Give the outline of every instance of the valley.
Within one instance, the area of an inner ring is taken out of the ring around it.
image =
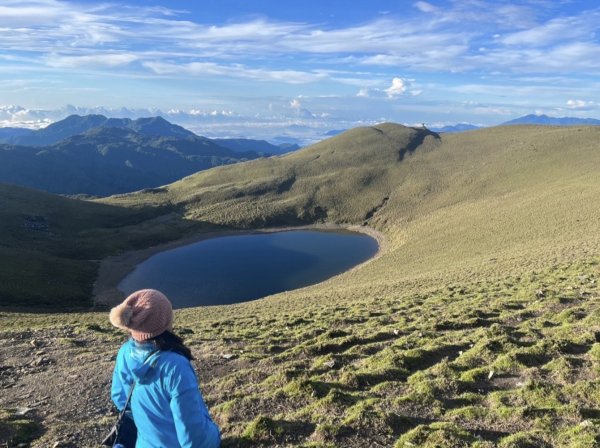
[[[17,187],[1,186],[5,205],[0,212],[2,226],[0,336],[3,340],[0,373],[2,390],[0,430],[4,437],[30,437],[31,446],[92,446],[111,421],[108,388],[113,353],[124,336],[109,325],[106,310],[93,309],[92,286],[103,258],[207,233],[315,225],[358,226],[382,233],[384,240],[379,257],[320,284],[236,305],[178,309],[175,326],[194,352],[202,389],[212,413],[223,430],[224,446],[382,446],[569,447],[592,446],[600,440],[599,324],[600,184],[600,127],[504,126],[443,135],[424,129],[386,123],[351,130],[290,154],[212,168],[157,188],[89,200],[66,198]],[[86,404],[81,412],[72,396],[61,394],[57,373],[72,382]],[[20,416],[17,407],[31,408]]]

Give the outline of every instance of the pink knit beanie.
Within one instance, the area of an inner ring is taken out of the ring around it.
[[[136,340],[141,342],[159,335],[165,331],[172,329],[173,317],[172,305],[166,296],[157,290],[149,289],[145,289],[134,292],[130,295],[119,305],[113,308],[110,312],[109,318],[112,325],[130,332],[132,337]]]

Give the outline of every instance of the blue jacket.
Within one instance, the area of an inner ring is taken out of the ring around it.
[[[220,446],[220,435],[218,427],[211,419],[200,392],[197,379],[192,365],[184,356],[170,351],[156,351],[152,343],[139,343],[130,338],[119,350],[113,375],[111,394],[113,402],[120,411],[124,407],[133,379],[136,383],[130,403],[131,411],[138,430],[137,448],[216,448]]]

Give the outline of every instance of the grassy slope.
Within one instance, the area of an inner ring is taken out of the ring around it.
[[[328,141],[284,157],[219,168],[183,179],[163,192],[110,198],[112,206],[178,204],[186,218],[239,228],[320,221],[358,224],[366,222],[388,238],[382,255],[362,267],[319,285],[236,306],[183,310],[177,313],[179,327],[187,328],[187,339],[200,359],[204,393],[230,444],[365,446],[377,443],[387,446],[594,446],[600,442],[600,341],[598,277],[600,171],[599,128],[502,127],[442,137],[393,125],[382,125],[375,128],[356,129]],[[45,317],[6,315],[1,319],[7,329],[51,324]],[[64,324],[107,326],[103,314],[61,316]],[[216,369],[211,360],[217,352],[236,355]]]
[[[171,209],[167,204],[157,208],[140,208],[132,209],[71,199],[24,188],[0,184],[0,305],[4,306],[64,308],[88,308],[92,305],[91,297],[92,285],[97,273],[99,259],[124,250],[145,247],[177,237],[204,225],[171,218]]]

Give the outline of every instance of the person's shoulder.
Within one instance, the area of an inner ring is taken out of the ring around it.
[[[160,361],[162,365],[171,370],[187,369],[191,367],[190,361],[184,356],[178,353],[171,351],[166,351],[160,352]]]
[[[161,376],[167,379],[168,382],[173,381],[177,383],[182,380],[189,381],[195,381],[195,375],[193,367],[190,361],[182,355],[171,351],[165,351],[160,353],[160,366]]]
[[[119,354],[124,354],[128,352],[132,349],[133,345],[134,344],[133,339],[130,338],[121,345],[119,349]]]

